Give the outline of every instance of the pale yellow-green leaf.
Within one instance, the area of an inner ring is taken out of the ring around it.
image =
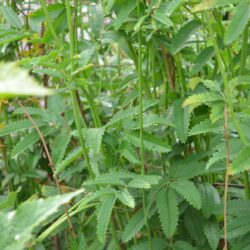
[[[12,97],[29,95],[38,96],[50,95],[53,94],[53,91],[37,84],[35,80],[29,75],[27,71],[20,68],[14,63],[1,63],[0,66],[0,98],[8,98]]]

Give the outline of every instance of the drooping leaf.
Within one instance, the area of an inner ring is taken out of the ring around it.
[[[248,2],[244,1],[242,1],[238,6],[236,9],[235,15],[233,16],[232,20],[229,25],[226,31],[224,39],[226,44],[227,45],[228,45],[235,41],[235,40],[242,32],[249,20],[250,16],[250,5]]]
[[[173,55],[174,55],[180,51],[185,45],[190,36],[195,33],[197,29],[201,26],[201,24],[200,22],[196,20],[192,20],[183,26],[174,37],[172,40],[171,47],[171,51]]]
[[[170,189],[163,189],[157,194],[156,203],[161,223],[162,228],[167,239],[173,236],[177,227],[179,213],[177,203],[177,199],[176,195],[174,191]]]

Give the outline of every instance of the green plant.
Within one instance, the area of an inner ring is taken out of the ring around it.
[[[158,0],[51,1],[3,1],[0,10],[0,57],[2,62],[0,66],[0,115],[1,183],[0,219],[6,227],[0,240],[1,249],[41,248],[46,249],[221,249],[249,249],[249,207],[250,203],[249,170],[249,86],[250,82],[249,45],[249,32],[250,4],[248,0],[206,0],[202,1]],[[12,242],[19,233],[11,223],[6,224],[8,217],[15,213],[10,210],[16,211],[15,225],[22,231],[22,242]],[[47,209],[39,205],[38,197],[45,198]],[[38,216],[33,220],[23,209]],[[64,209],[55,210],[64,203]],[[77,191],[70,194],[63,194],[70,191]]]

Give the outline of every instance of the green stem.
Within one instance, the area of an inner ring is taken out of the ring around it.
[[[59,38],[56,32],[52,23],[52,21],[49,14],[47,6],[45,0],[39,0],[45,15],[46,19],[46,20],[48,24],[49,29],[55,41],[57,47],[59,48],[61,47],[61,43]]]
[[[74,113],[74,117],[79,137],[79,139],[83,152],[84,159],[85,159],[89,174],[90,174],[91,178],[94,178],[94,173],[91,168],[87,149],[85,143],[85,142],[82,131],[82,125],[80,109],[78,104],[76,91],[71,84],[70,88],[70,92],[73,106]],[[70,40],[70,50],[71,68],[71,72],[74,72],[74,63],[73,59],[74,55],[74,32],[72,24],[72,18],[69,0],[64,1],[66,5],[67,19],[69,32]],[[73,79],[69,79],[70,82]]]
[[[141,165],[141,175],[144,175],[145,173],[144,151],[143,132],[143,109],[142,96],[143,84],[142,63],[142,34],[141,29],[138,33],[138,70],[139,90],[139,115],[140,135],[140,143],[141,151],[140,149]],[[142,194],[142,200],[143,204],[144,216],[147,232],[148,241],[149,245],[149,249],[152,250],[152,245],[151,234],[149,224],[147,217],[146,208],[146,201],[145,192],[143,189]],[[140,0],[137,0],[137,11],[138,19],[140,16]]]
[[[122,249],[120,245],[118,237],[116,231],[114,223],[114,220],[112,216],[110,222],[111,233],[113,238],[115,242],[116,248],[117,250],[121,250]]]

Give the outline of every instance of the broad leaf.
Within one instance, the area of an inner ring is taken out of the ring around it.
[[[233,16],[232,20],[227,29],[225,35],[224,39],[226,44],[228,45],[235,41],[235,40],[242,32],[244,28],[248,22],[250,17],[250,5],[248,2],[244,1],[242,1],[236,9],[235,15]]]

